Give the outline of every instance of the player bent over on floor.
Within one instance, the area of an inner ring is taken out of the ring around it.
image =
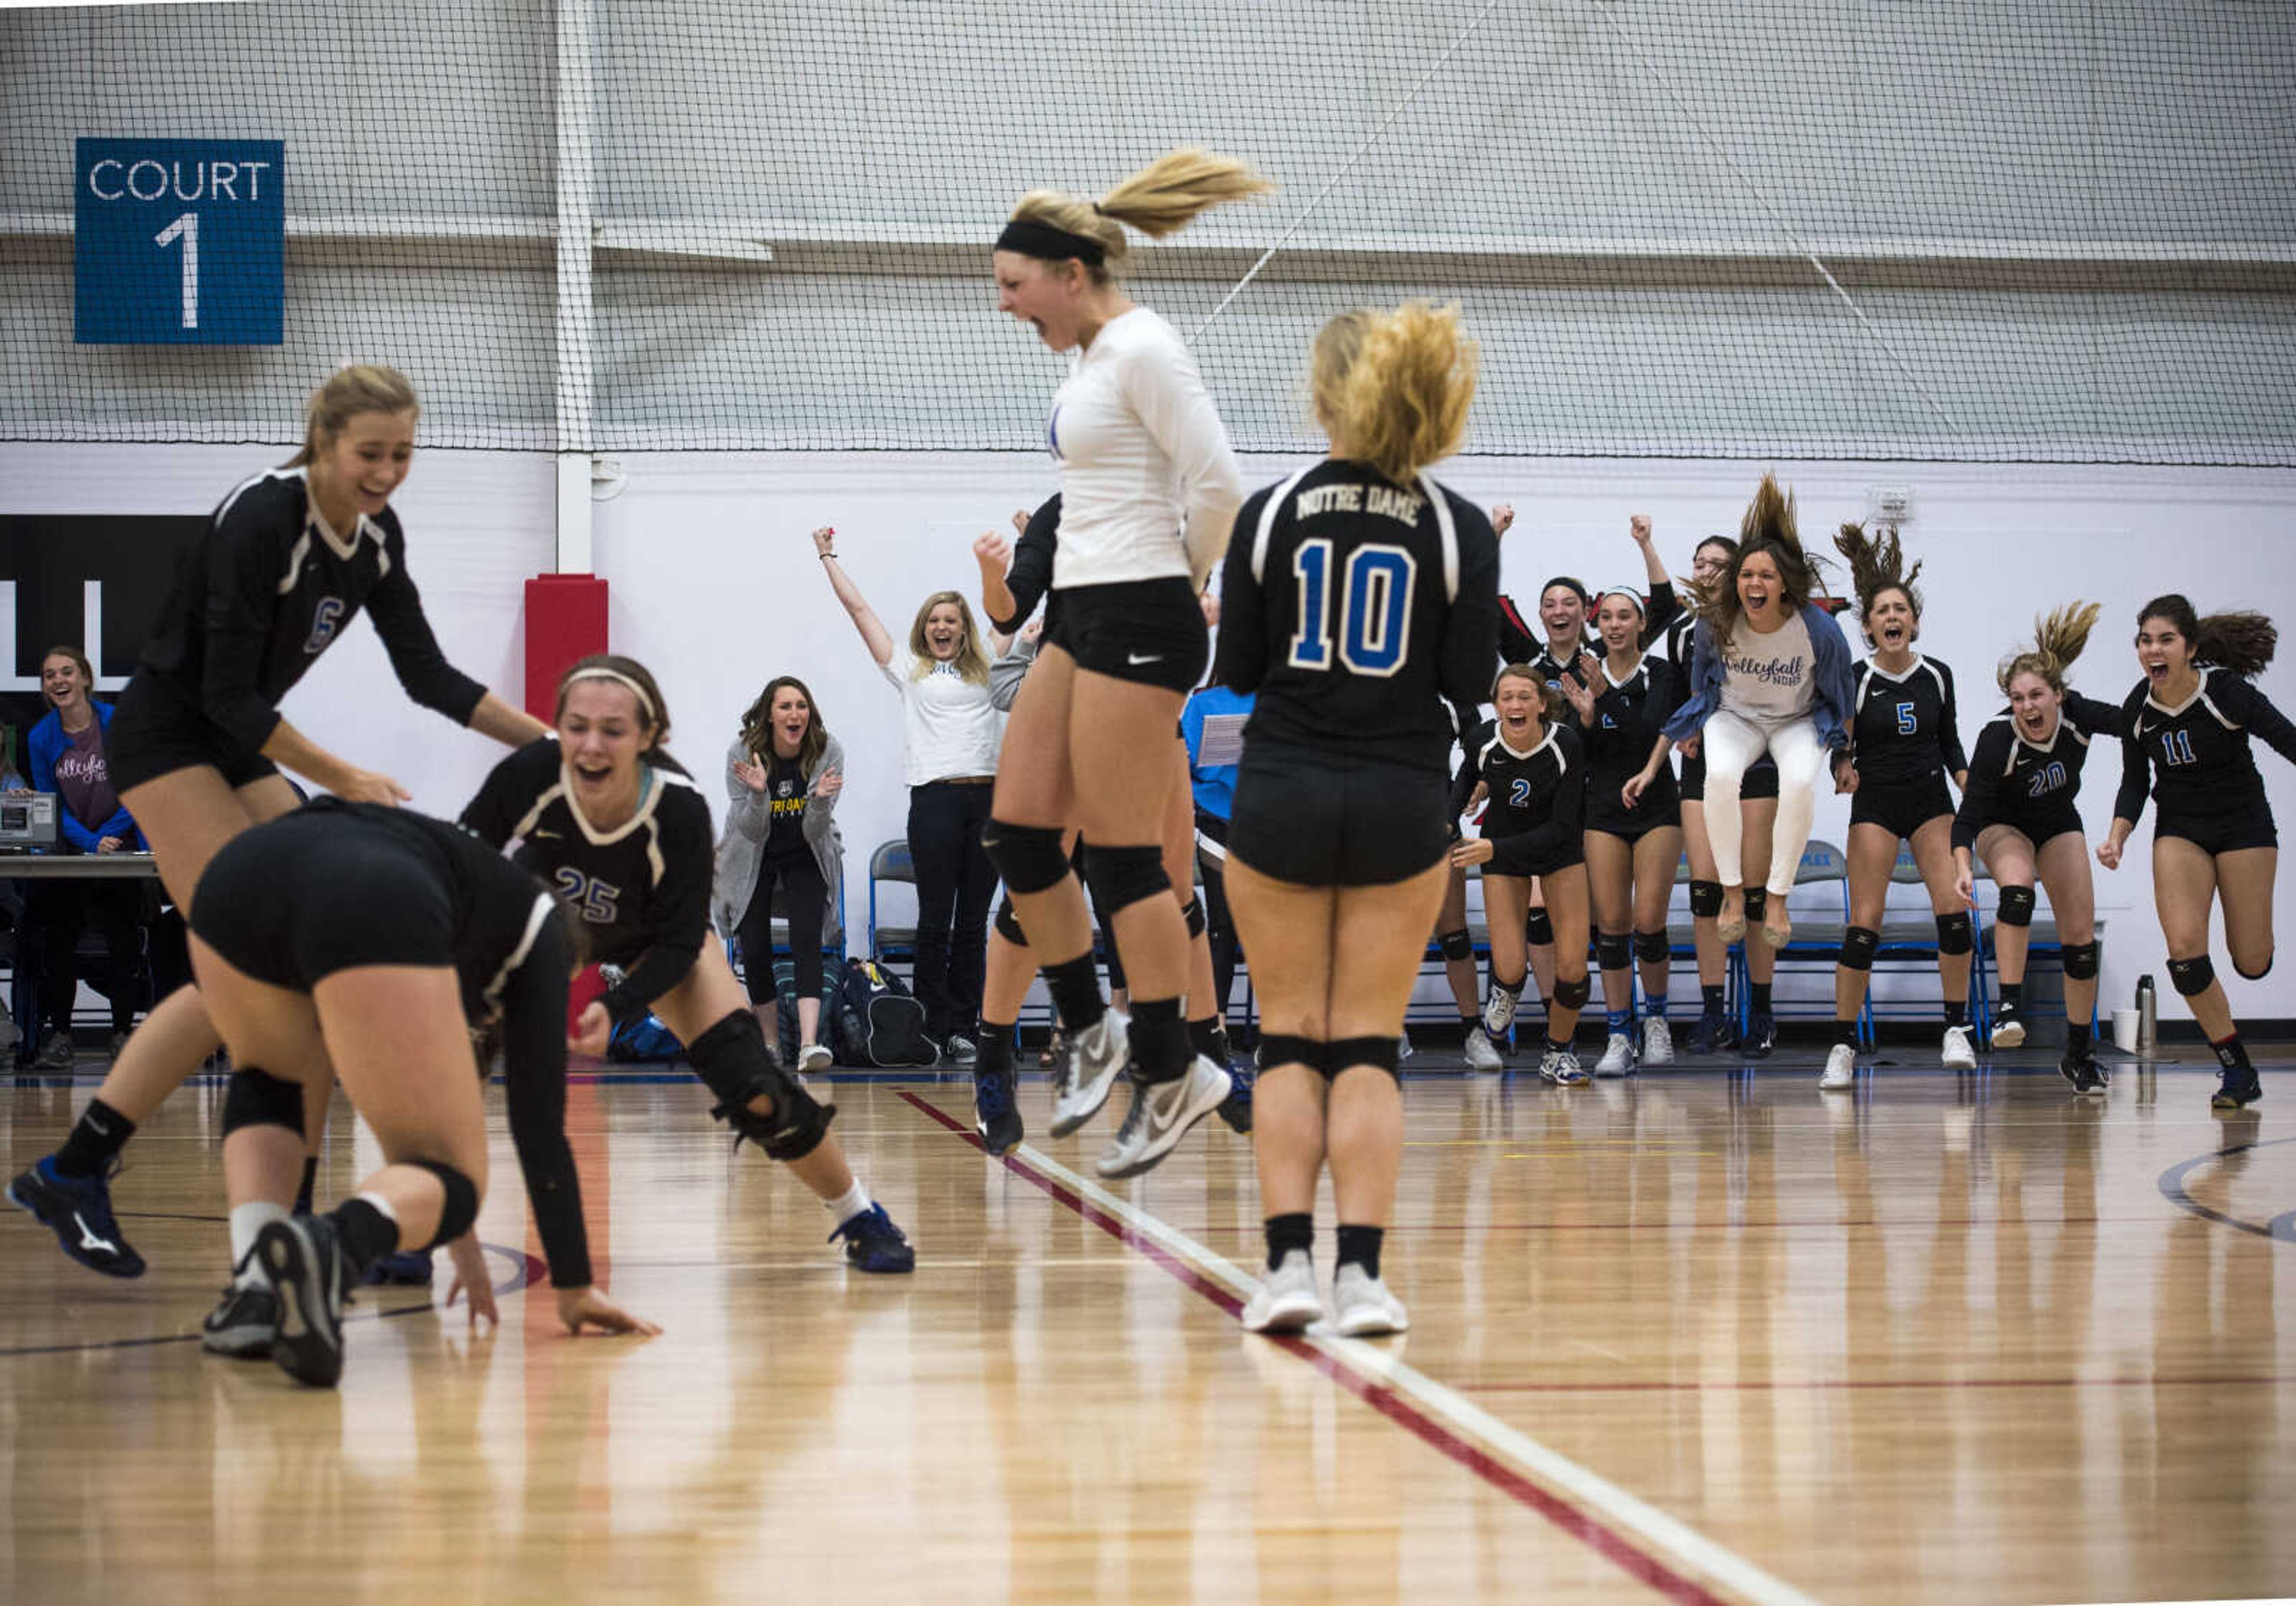
[[[501,1023],[512,1134],[548,1260],[560,1317],[570,1332],[658,1332],[593,1287],[576,1167],[563,1131],[566,997],[571,963],[564,918],[546,890],[464,831],[410,812],[330,799],[242,833],[218,852],[200,881],[192,927],[192,962],[209,1012],[234,1059],[225,1107],[223,1153],[234,1245],[260,1274],[234,1282],[202,1334],[208,1349],[240,1356],[268,1355],[290,1375],[309,1385],[333,1386],[344,1367],[343,1305],[370,1266],[395,1250],[448,1244],[476,1315],[495,1314],[472,1228],[488,1179],[481,1072],[470,1027]],[[336,1079],[376,1134],[387,1163],[326,1215],[291,1216],[304,1154],[306,1105],[328,1100]]]

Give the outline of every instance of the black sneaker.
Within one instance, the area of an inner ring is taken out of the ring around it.
[[[51,1031],[43,1041],[37,1053],[30,1062],[30,1069],[37,1071],[70,1070],[75,1062],[74,1047],[69,1033]]]
[[[369,1267],[365,1278],[365,1284],[381,1286],[428,1286],[432,1281],[434,1261],[430,1250],[400,1250],[383,1256]]]
[[[2059,1070],[2079,1094],[2103,1094],[2109,1086],[2109,1077],[2102,1066],[2092,1057],[2076,1054],[2069,1050],[2061,1059]]]
[[[1253,1130],[1253,1095],[1257,1072],[1255,1069],[1234,1066],[1230,1064],[1231,1091],[1228,1096],[1216,1110],[1216,1115],[1236,1134],[1249,1135]]]
[[[54,1173],[54,1156],[46,1156],[10,1182],[6,1198],[53,1231],[65,1254],[83,1266],[110,1277],[132,1278],[144,1274],[145,1261],[125,1240],[112,1213],[107,1181],[120,1169],[116,1155],[103,1172],[88,1178],[65,1178]]]
[[[217,1306],[202,1320],[201,1347],[208,1352],[238,1359],[261,1359],[269,1356],[280,1324],[280,1304],[273,1289],[262,1284],[235,1283],[226,1287]]]
[[[2260,1099],[2262,1091],[2259,1076],[2252,1064],[2224,1069],[2220,1073],[2219,1089],[2210,1097],[2211,1108],[2222,1110],[2240,1109]]]
[[[873,1201],[867,1210],[857,1213],[831,1233],[830,1241],[844,1239],[847,1262],[859,1271],[878,1274],[913,1273],[914,1263],[914,1250],[881,1204]]]
[[[998,1158],[1012,1152],[1024,1141],[1024,1123],[1018,1112],[1013,1076],[1009,1070],[976,1069],[973,1074],[973,1098],[977,1131],[988,1154]]]
[[[1687,1053],[1701,1055],[1732,1053],[1739,1045],[1739,1034],[1735,1023],[1727,1014],[1702,1013],[1686,1039],[1685,1047]]]
[[[962,1033],[953,1033],[942,1043],[938,1058],[944,1065],[958,1069],[970,1069],[977,1063],[978,1049],[969,1037]]]
[[[280,1318],[269,1351],[274,1361],[292,1378],[310,1385],[331,1388],[340,1380],[345,1358],[340,1315],[346,1300],[349,1268],[341,1252],[333,1222],[323,1215],[266,1223],[260,1231],[254,1250],[275,1288]]]
[[[1776,1031],[1774,1015],[1767,1013],[1751,1014],[1740,1047],[1747,1059],[1762,1060],[1768,1058],[1775,1049]]]

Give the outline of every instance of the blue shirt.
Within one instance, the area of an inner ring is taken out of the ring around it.
[[[1190,761],[1193,793],[1197,808],[1225,821],[1232,816],[1237,766],[1233,764],[1205,768],[1197,762],[1202,742],[1204,721],[1208,715],[1250,715],[1256,701],[1256,694],[1238,692],[1224,685],[1213,684],[1193,693],[1185,706],[1181,724]]]

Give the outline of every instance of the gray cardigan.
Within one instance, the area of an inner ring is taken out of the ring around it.
[[[726,826],[717,853],[712,897],[712,913],[721,937],[730,939],[737,930],[755,889],[763,842],[770,832],[771,818],[767,799],[746,786],[734,772],[734,764],[752,759],[737,736],[727,750],[725,775],[729,804]],[[824,942],[833,946],[844,940],[840,918],[843,842],[833,816],[836,798],[823,798],[813,789],[825,773],[844,774],[845,755],[840,742],[832,734],[809,783],[801,832],[814,852],[826,886]]]

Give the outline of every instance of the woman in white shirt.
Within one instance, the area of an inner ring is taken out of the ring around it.
[[[1838,781],[1844,766],[1854,701],[1849,646],[1831,616],[1814,603],[1817,576],[1798,537],[1792,499],[1767,474],[1742,521],[1741,548],[1711,582],[1693,580],[1695,629],[1688,698],[1672,717],[1644,772],[1628,783],[1631,803],[1653,782],[1671,743],[1701,737],[1706,762],[1705,821],[1723,893],[1718,931],[1726,945],[1744,937],[1750,915],[1743,871],[1740,796],[1748,768],[1767,751],[1777,764],[1780,791],[1762,920],[1763,940],[1780,949],[1792,938],[1787,904],[1814,822],[1816,785],[1831,767]]]
[[[1170,152],[1096,201],[1040,190],[1023,196],[996,242],[993,260],[1000,309],[1029,325],[1052,349],[1077,354],[1051,407],[1046,437],[1062,472],[1062,515],[1052,586],[1060,606],[1011,716],[1007,760],[999,772],[988,841],[1070,1036],[1070,1056],[1055,1074],[1053,1135],[1072,1132],[1095,1113],[1128,1053],[1137,1079],[1133,1108],[1098,1163],[1103,1176],[1132,1176],[1152,1166],[1230,1093],[1229,1074],[1192,1047],[1183,1013],[1190,938],[1162,859],[1162,821],[1181,773],[1171,758],[1180,709],[1206,668],[1210,639],[1198,594],[1224,550],[1243,487],[1232,448],[1189,351],[1168,323],[1130,300],[1116,277],[1129,253],[1125,225],[1158,238],[1178,230],[1202,210],[1271,187],[1245,164],[1196,150]],[[1093,963],[1092,933],[1083,893],[1070,877],[1061,834],[1070,825],[1082,829],[1084,870],[1110,911],[1132,999],[1130,1023],[1109,1012]]]
[[[966,601],[955,591],[936,592],[919,607],[905,646],[898,644],[835,558],[833,529],[814,530],[813,540],[836,595],[903,704],[905,780],[911,790],[906,836],[914,867],[919,910],[913,971],[914,990],[926,1012],[926,1029],[951,1064],[971,1065],[982,995],[988,910],[998,877],[983,847],[1004,719],[990,701],[988,660]]]

